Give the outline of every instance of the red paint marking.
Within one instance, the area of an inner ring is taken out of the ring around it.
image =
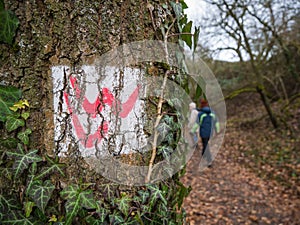
[[[95,144],[100,143],[103,137],[107,134],[108,130],[108,124],[105,120],[103,124],[104,125],[99,126],[97,130],[94,134],[86,134],[78,117],[77,114],[72,114],[72,119],[76,134],[82,145],[86,147],[87,148],[92,148]]]
[[[84,99],[82,104],[83,108],[86,112],[88,114],[95,118],[97,114],[103,110],[103,106],[102,103],[107,105],[111,107],[114,114],[119,116],[122,118],[126,118],[133,108],[137,100],[139,92],[140,86],[138,86],[129,97],[127,101],[122,104],[119,100],[114,98],[113,94],[111,93],[109,89],[104,87],[102,90],[102,102],[98,94],[96,101],[92,104],[84,95]],[[77,114],[73,112],[74,110],[71,105],[69,99],[69,94],[64,91],[64,99],[68,109],[69,113],[72,114],[72,120],[76,134],[82,145],[88,148],[92,148],[95,144],[100,143],[102,139],[108,132],[108,123],[104,120],[103,125],[99,126],[94,134],[86,134]],[[70,82],[72,87],[75,91],[75,97],[79,100],[81,95],[81,91],[77,84],[76,78],[70,75]]]
[[[116,100],[113,106],[114,106],[114,113],[118,115],[122,118],[126,118],[128,115],[132,110],[137,100],[139,92],[140,87],[138,86],[134,91],[129,97],[127,101],[126,102],[122,104],[119,100]]]
[[[99,126],[94,134],[86,134],[82,125],[76,113],[73,113],[73,109],[69,101],[69,95],[65,92],[64,91],[64,96],[67,107],[69,112],[72,116],[72,121],[75,131],[76,134],[82,145],[86,147],[87,148],[92,148],[96,143],[100,143],[103,137],[107,134],[108,130],[108,124],[105,120],[103,123],[103,125]]]
[[[91,118],[95,118],[99,110],[99,112],[101,112],[103,108],[103,107],[100,101],[99,95],[98,95],[94,103],[92,103],[84,96],[82,105],[85,111],[93,117]],[[81,93],[81,91],[77,84],[77,80],[75,77],[71,76],[70,77],[70,82],[73,89],[75,89],[76,98],[79,99],[80,99]]]
[[[81,91],[78,87],[77,83],[77,79],[75,77],[71,76],[70,75],[70,79],[69,77],[71,85],[74,90],[75,88],[75,93],[77,98],[80,98]]]
[[[110,91],[109,89],[104,87],[102,90],[102,102],[110,106],[110,108],[115,100],[114,96],[113,95]]]
[[[69,102],[69,95],[65,92],[63,92],[65,102],[67,106],[69,112],[71,115],[73,111]]]

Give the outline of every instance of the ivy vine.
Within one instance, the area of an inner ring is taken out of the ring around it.
[[[3,0],[0,0],[0,42],[6,43],[10,45],[11,45],[13,44],[13,40],[15,36],[17,29],[19,25],[19,21],[15,14],[12,11],[6,10],[5,9]]]

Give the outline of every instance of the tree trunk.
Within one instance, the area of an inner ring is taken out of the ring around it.
[[[64,142],[68,132],[72,132],[79,136],[80,131],[70,127],[64,128],[57,126],[57,120],[62,118],[70,123],[72,115],[74,125],[76,122],[71,107],[68,108],[68,100],[72,93],[83,101],[82,93],[87,89],[78,86],[72,75],[76,74],[83,79],[87,79],[84,69],[91,65],[98,58],[109,51],[123,44],[146,39],[154,39],[158,27],[162,20],[160,13],[162,9],[161,5],[168,1],[140,0],[110,1],[96,1],[92,0],[76,1],[71,0],[61,1],[48,0],[16,1],[4,0],[5,9],[15,13],[20,23],[13,45],[0,44],[0,76],[2,85],[12,85],[21,89],[23,93],[23,98],[29,101],[31,115],[26,125],[32,129],[30,140],[30,149],[38,149],[45,165],[51,162],[58,163],[53,158],[60,156],[59,162],[64,164],[64,176],[58,173],[49,174],[43,178],[43,183],[47,177],[55,186],[54,197],[52,196],[49,204],[56,210],[44,209],[46,216],[53,216],[58,218],[66,210],[66,217],[62,216],[61,218],[82,224],[81,218],[75,214],[68,214],[70,209],[63,203],[72,201],[64,191],[76,190],[76,196],[83,196],[77,212],[82,216],[85,209],[91,210],[85,218],[98,219],[104,214],[105,224],[120,224],[116,221],[127,221],[134,218],[138,221],[145,221],[141,224],[149,224],[154,211],[159,210],[164,206],[167,211],[164,217],[158,216],[162,221],[169,220],[177,221],[176,210],[168,211],[167,202],[174,202],[175,197],[182,202],[182,198],[188,193],[187,189],[178,183],[178,177],[169,180],[162,184],[139,188],[116,184],[106,179],[91,169],[89,163],[83,160],[83,153],[78,150],[77,140],[71,138]],[[120,159],[129,164],[142,163],[138,154],[129,154]],[[84,202],[91,194],[87,189],[93,190],[97,203],[89,204],[94,201]],[[119,71],[118,75],[110,82],[122,81],[125,71]],[[57,118],[57,109],[65,107],[65,111]],[[36,199],[25,198],[20,200],[29,204]],[[105,102],[111,107],[118,107],[119,102],[115,100],[115,104]],[[110,95],[103,96],[103,92],[99,98],[104,102]],[[102,110],[100,102],[95,109],[97,113]],[[141,198],[141,202],[132,201],[134,197]],[[23,177],[20,182],[28,182],[27,177]],[[147,208],[142,209],[140,204],[147,204]],[[101,123],[101,129],[104,130],[105,123]],[[56,140],[58,132],[61,136]],[[177,188],[181,188],[180,196]],[[119,87],[114,87],[117,93]],[[87,146],[87,141],[81,144]],[[61,150],[64,145],[65,153]],[[166,196],[162,195],[162,188]],[[62,85],[63,89],[57,90]],[[136,93],[132,90],[132,96]],[[125,100],[119,100],[122,104]],[[41,168],[38,172],[44,172]],[[80,95],[79,90],[83,90]],[[146,213],[142,211],[146,209]]]
[[[265,90],[258,86],[256,88],[258,93],[259,93],[264,106],[267,112],[272,124],[275,129],[279,128],[278,127],[278,123],[276,118],[271,108],[269,100],[266,95],[264,91]]]

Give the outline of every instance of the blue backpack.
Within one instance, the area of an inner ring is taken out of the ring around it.
[[[217,133],[218,133],[220,129],[219,123],[217,120],[215,113],[214,113],[209,110],[210,111],[200,111],[198,115],[198,123],[200,127],[200,136],[202,137],[209,138],[212,134],[215,129]]]

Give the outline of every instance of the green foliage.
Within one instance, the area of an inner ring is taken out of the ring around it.
[[[185,33],[181,35],[181,39],[190,47],[188,48],[192,48],[192,37],[191,33],[192,25],[192,21],[189,21],[189,22],[185,24],[182,30],[182,33]],[[198,37],[193,38],[197,40],[198,40]],[[194,35],[196,36],[196,32]],[[197,33],[198,35],[200,34],[198,33]]]
[[[44,171],[40,175],[45,175],[46,168],[42,167],[43,159],[38,154],[39,150],[31,150],[29,147],[29,136],[32,132],[30,128],[26,128],[26,121],[30,116],[28,100],[20,100],[22,96],[21,91],[13,87],[4,86],[0,86],[0,109],[1,119],[0,123],[5,123],[4,129],[1,133],[2,137],[0,138],[1,148],[6,153],[2,156],[6,156],[0,163],[1,178],[2,183],[6,178],[8,191],[4,189],[4,193],[11,193],[6,196],[0,196],[0,224],[44,224],[47,220],[47,216],[45,216],[47,205],[55,188],[50,180],[42,181],[43,176],[39,176],[39,179],[35,179],[37,172]],[[19,194],[25,197],[23,204],[18,199],[14,197],[14,192],[18,192],[20,186],[23,191]],[[56,161],[51,168],[52,172],[58,171],[62,173],[60,164]]]
[[[37,225],[38,223],[39,222],[34,222],[32,218],[27,218],[19,212],[13,211],[11,212],[9,212],[9,214],[5,219],[1,221],[3,223],[1,224],[16,225]]]
[[[19,141],[15,138],[10,137],[5,139],[0,139],[0,146],[2,146],[8,149],[16,148],[17,146],[17,142]]]
[[[88,209],[96,209],[97,207],[96,201],[94,200],[92,190],[83,190],[77,185],[71,185],[64,189],[60,194],[63,199],[67,200],[65,207],[66,209],[66,220],[65,224],[68,225],[68,224],[72,224],[73,219],[75,218],[79,211],[79,210],[83,208]]]
[[[181,126],[174,118],[175,117],[171,116],[165,115],[161,121],[161,122],[157,128],[159,132],[161,140],[161,144],[158,148],[158,153],[156,154],[163,156],[163,158],[167,160],[168,162],[170,159],[170,157],[177,145],[179,134],[179,133]]]
[[[179,2],[180,3],[176,3],[172,1],[170,1],[170,3],[175,13],[177,20],[179,20],[181,18],[183,10],[182,4]]]
[[[195,27],[195,31],[196,32],[192,33],[192,28],[193,24],[192,21],[188,21],[187,16],[184,12],[184,9],[187,9],[188,7],[184,1],[176,2],[170,1],[171,8],[175,15],[175,18],[177,22],[177,27],[179,31],[179,46],[180,44],[183,48],[183,42],[185,42],[190,49],[196,50],[200,32],[200,28],[199,27]],[[165,36],[166,32],[166,30],[171,28],[171,26],[167,21],[162,25],[161,30],[163,35]],[[169,8],[167,4],[163,4],[162,6],[164,10],[167,15],[172,16],[171,10],[169,10]],[[193,43],[194,41],[194,46],[192,49]],[[179,62],[181,61],[179,55]]]
[[[30,144],[29,143],[29,136],[32,132],[31,129],[27,128],[26,130],[18,133],[17,135],[18,139],[19,139],[26,145]]]
[[[187,16],[184,12],[184,8],[185,9],[189,8],[183,0],[181,1],[177,2],[170,1],[171,10],[170,11],[168,5],[163,5],[164,13],[172,18],[173,18],[173,22],[166,20],[161,27],[161,32],[164,37],[171,37],[176,36],[178,37],[177,41],[180,47],[184,48],[185,44],[195,53],[198,43],[200,32],[200,27],[194,27],[194,33],[192,32],[193,28],[193,22],[188,20]],[[182,51],[176,51],[175,55],[177,60],[178,68],[174,73],[178,74],[172,78],[175,82],[179,84],[186,92],[188,94],[190,93],[190,89],[187,75],[189,71],[188,72],[186,63],[185,56]],[[179,33],[168,34],[168,32],[173,31],[171,26],[174,26],[174,30]]]
[[[31,197],[32,198],[34,202],[43,213],[45,212],[45,208],[48,203],[49,199],[50,200],[52,193],[55,188],[51,181],[47,180],[44,182],[37,180],[32,183],[30,188],[29,191],[29,197]]]
[[[25,205],[24,209],[26,218],[30,217],[30,215],[32,212],[34,205],[35,205],[34,202],[30,201],[27,201],[25,204]]]
[[[193,39],[194,37],[193,41],[194,45],[193,51],[195,52],[197,47],[197,45],[199,38],[200,31],[200,27],[195,27],[195,29]]]
[[[109,215],[109,220],[110,224],[114,224],[118,225],[120,224],[124,224],[125,221],[124,220],[122,216],[119,212],[116,212],[111,215]]]
[[[158,186],[154,185],[149,185],[148,188],[149,189],[151,193],[150,200],[150,207],[153,207],[155,205],[156,201],[160,199],[164,205],[167,205],[167,201],[164,196],[164,193]]]
[[[195,99],[200,99],[200,98],[203,93],[203,92],[200,86],[198,84],[196,88]]]
[[[173,148],[169,146],[167,146],[163,145],[165,146],[160,146],[158,149],[158,155],[162,155],[164,159],[166,159],[168,162],[170,159],[170,157],[173,151]]]
[[[109,210],[103,207],[99,206],[98,205],[97,212],[96,210],[98,217],[98,221],[102,223],[106,222],[105,221],[105,217],[106,218],[109,212]]]
[[[5,123],[7,116],[10,116],[14,114],[10,109],[15,103],[16,102],[21,98],[22,92],[18,89],[14,87],[0,85],[0,121]]]
[[[4,0],[0,0],[0,11],[4,10],[5,9],[4,6]]]
[[[27,218],[23,215],[20,213],[21,207],[16,198],[0,195],[0,220],[1,224],[35,224],[31,222],[29,218]]]
[[[162,124],[161,122],[157,128],[158,132],[159,130],[160,135],[164,137],[170,132],[171,128],[167,123],[163,122]]]
[[[6,122],[5,126],[8,132],[10,132],[15,130],[20,127],[22,127],[26,124],[25,123],[23,119],[19,119],[14,116],[7,116],[6,121]]]
[[[39,151],[37,150],[31,150],[30,152],[26,153],[22,147],[21,144],[18,144],[18,150],[14,152],[10,151],[9,150],[6,154],[10,157],[15,159],[13,166],[14,174],[14,179],[18,178],[22,173],[25,169],[27,169],[30,164],[34,162],[38,162],[42,161],[42,158],[36,154]]]
[[[62,176],[64,176],[63,168],[65,167],[65,164],[59,162],[59,158],[57,157],[54,159],[48,156],[46,156],[46,159],[50,165],[48,167],[48,165],[41,170],[39,174],[35,176],[35,180],[38,180],[43,178],[47,176],[56,172],[57,172]]]
[[[13,39],[16,33],[16,31],[19,25],[19,21],[18,19],[13,12],[9,11],[4,9],[4,5],[3,0],[0,0],[0,42],[6,43],[12,45],[13,43]]]
[[[132,200],[130,197],[125,194],[123,194],[123,195],[119,200],[118,198],[116,202],[118,206],[118,209],[126,216],[128,215],[130,207],[130,203]]]
[[[8,198],[2,195],[0,195],[0,218],[4,218],[5,217],[4,214],[5,212],[13,210],[17,210],[21,208],[18,204],[17,200],[13,198]]]
[[[143,190],[139,190],[138,193],[140,197],[141,203],[144,204],[145,204],[148,199],[150,195],[151,194],[147,191]]]

